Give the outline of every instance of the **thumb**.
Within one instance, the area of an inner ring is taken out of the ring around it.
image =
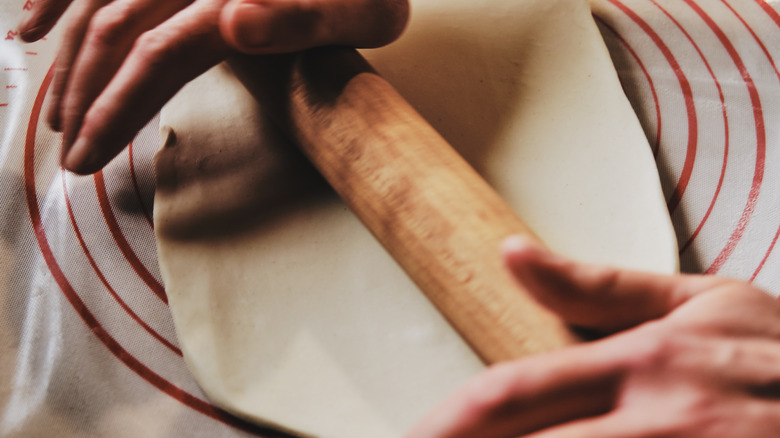
[[[663,317],[701,291],[709,289],[714,279],[700,276],[686,275],[671,276],[624,270],[608,267],[578,263],[557,255],[533,242],[516,236],[507,239],[502,247],[505,263],[520,284],[540,302],[572,325],[594,330],[606,334],[630,328],[647,321]]]
[[[400,35],[408,21],[409,9],[407,0],[232,0],[223,9],[220,19],[220,30],[225,41],[236,49],[245,53],[262,54],[293,52],[313,47],[329,45],[340,45],[356,47],[376,47],[390,43]]]

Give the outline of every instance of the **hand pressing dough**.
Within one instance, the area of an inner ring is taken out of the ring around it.
[[[254,101],[225,66],[219,66],[184,88],[164,109],[160,119],[165,144],[156,157],[158,184],[154,210],[160,262],[179,339],[189,367],[211,401],[240,416],[304,435],[328,437],[397,437],[483,365],[343,204],[264,117]],[[472,164],[552,249],[578,259],[660,272],[674,273],[677,263],[675,242],[650,149],[623,93],[585,0],[412,0],[413,17],[406,34],[392,46],[363,53]]]

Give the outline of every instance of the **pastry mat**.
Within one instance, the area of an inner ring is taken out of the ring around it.
[[[60,28],[38,43],[23,45],[14,31],[18,16],[36,0],[6,0],[0,7],[0,436],[80,436],[209,437],[264,436],[263,430],[238,420],[208,403],[187,371],[177,343],[157,265],[151,213],[154,192],[152,158],[157,146],[157,123],[154,119],[102,173],[82,178],[61,171],[57,163],[60,136],[47,128],[43,119]],[[595,19],[608,45],[621,80],[650,140],[678,237],[682,271],[724,275],[752,282],[776,296],[780,293],[780,131],[780,7],[779,0],[592,0]]]

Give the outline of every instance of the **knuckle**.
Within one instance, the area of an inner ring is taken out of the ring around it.
[[[730,279],[719,279],[714,282],[710,291],[711,294],[716,295],[726,302],[730,302],[738,300],[743,300],[748,292],[748,291],[744,283]]]
[[[717,344],[709,345],[702,349],[703,362],[707,363],[711,367],[717,369],[725,369],[737,366],[745,361],[745,351],[739,344],[731,342],[717,342]]]
[[[285,32],[277,26],[293,26],[300,35],[305,35],[309,38],[321,38],[333,31],[329,27],[329,21],[327,20],[325,11],[314,2],[296,2],[289,5],[286,12],[289,21],[279,21],[270,25],[272,31],[283,35]]]
[[[178,52],[175,47],[164,35],[159,32],[154,30],[150,30],[142,34],[137,40],[133,48],[134,55],[137,55],[151,68],[157,67],[167,60],[174,65],[178,62],[177,57]]]
[[[694,436],[699,433],[710,431],[718,431],[718,427],[723,414],[722,410],[723,400],[711,392],[699,389],[691,392],[688,398],[676,413],[673,417],[676,421],[680,428],[681,436]]]
[[[758,295],[765,295],[765,293],[755,294],[760,290],[744,282],[734,279],[722,277],[713,277],[706,278],[703,289],[710,297],[719,299],[722,303],[741,303],[745,301],[746,297]]]
[[[305,2],[298,2],[291,6],[291,12],[304,21],[309,21],[313,23],[320,21],[324,17],[324,13],[321,7],[314,2]]]
[[[780,436],[780,416],[775,405],[768,403],[762,403],[758,402],[748,406],[746,406],[748,421],[757,426],[756,432],[763,434],[760,436]],[[745,425],[741,420],[738,425]],[[739,436],[749,436],[743,433]]]
[[[668,389],[663,395],[644,399],[644,403],[634,405],[627,409],[634,418],[642,418],[645,424],[642,437],[661,437],[672,438],[736,436],[742,435],[718,435],[718,428],[723,412],[723,398],[699,388],[687,386],[683,386]],[[648,412],[653,412],[652,416],[648,418]]]
[[[626,272],[621,270],[608,268],[588,273],[583,268],[579,268],[579,270],[587,275],[593,275],[593,284],[590,293],[593,296],[615,296],[615,291],[621,290],[621,285],[625,280]],[[576,263],[572,262],[567,262],[572,264],[571,268],[573,273],[578,268]]]
[[[688,398],[681,403],[674,405],[676,409],[670,410],[670,415],[665,420],[667,426],[661,435],[681,438],[694,436],[711,438],[730,437],[762,437],[779,436],[780,430],[780,417],[775,406],[761,401],[741,399],[735,399],[732,394],[727,396],[700,389],[688,394]]]
[[[761,324],[766,325],[768,334],[769,321],[780,317],[780,304],[768,294],[762,290],[746,283],[730,279],[714,278],[709,280],[707,286],[700,295],[696,296],[692,302],[696,307],[690,307],[690,311],[682,313],[690,327],[695,327],[705,332],[730,330],[731,331],[738,330],[743,326],[757,326]],[[735,321],[749,322],[752,324],[735,324]]]
[[[664,327],[655,327],[656,323],[650,323],[644,328],[649,332],[647,336],[642,337],[643,343],[635,348],[633,356],[633,362],[634,368],[660,370],[669,368],[673,362],[679,358],[681,354],[685,354],[690,348],[689,341],[683,336],[679,336]]]
[[[97,11],[90,22],[87,36],[89,43],[100,46],[106,46],[111,47],[118,44],[127,37],[127,30],[132,27],[137,18],[135,13],[130,9],[121,3],[116,3],[105,7]]]

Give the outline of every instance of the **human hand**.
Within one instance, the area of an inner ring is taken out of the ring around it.
[[[183,85],[236,51],[259,54],[290,52],[321,45],[343,45],[359,47],[373,47],[389,43],[401,33],[408,18],[408,3],[403,0],[131,0],[38,0],[19,25],[20,36],[27,41],[34,41],[46,35],[68,8],[72,8],[55,66],[48,120],[53,129],[63,132],[62,164],[68,169],[81,174],[96,172],[111,160]]]
[[[539,356],[494,365],[458,390],[409,433],[407,438],[506,437],[553,438],[695,437],[700,438],[780,436],[780,303],[749,284],[721,278],[689,275],[667,276],[623,271],[571,262],[532,244],[514,238],[507,241],[504,251],[507,264],[516,277],[536,298],[571,324],[610,336],[599,340],[570,347]]]

